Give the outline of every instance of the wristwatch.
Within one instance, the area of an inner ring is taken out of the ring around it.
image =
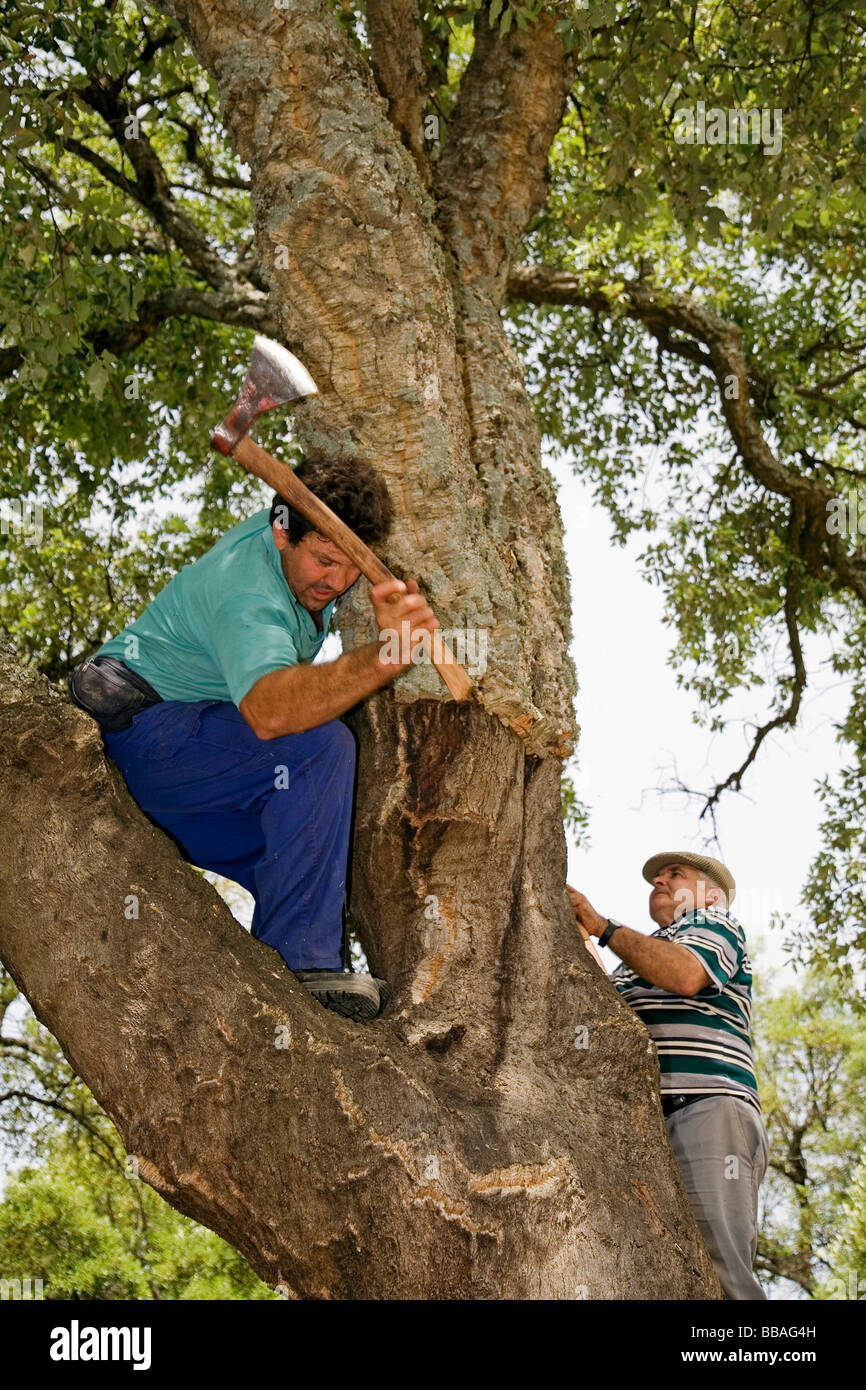
[[[597,940],[600,947],[606,946],[615,930],[626,925],[610,917],[607,921],[607,927]]]

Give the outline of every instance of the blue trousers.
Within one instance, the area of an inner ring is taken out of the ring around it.
[[[140,712],[128,730],[104,734],[106,748],[140,807],[176,840],[191,863],[238,882],[255,897],[252,935],[277,950],[291,970],[342,968],[342,921],[354,781],[355,742],[347,726],[335,720],[305,732],[260,741],[233,703],[205,700],[194,702],[164,701]]]

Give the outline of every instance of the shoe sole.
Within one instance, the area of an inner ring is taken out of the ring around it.
[[[387,1006],[391,998],[392,993],[392,989],[389,983],[377,977],[372,977],[379,990],[380,1001],[379,1012],[381,1014]]]
[[[333,973],[322,971],[320,979],[299,979],[315,1000],[333,1012],[357,1022],[368,1022],[377,1017],[387,1000],[383,1000],[379,982],[370,977],[358,976],[343,978],[339,988],[333,988]]]

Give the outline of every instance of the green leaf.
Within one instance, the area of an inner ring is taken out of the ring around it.
[[[109,379],[108,374],[100,361],[93,361],[85,374],[85,379],[91,392],[100,401]]]

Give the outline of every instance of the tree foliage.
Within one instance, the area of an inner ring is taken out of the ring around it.
[[[3,485],[6,498],[26,497],[43,508],[41,543],[8,546],[3,557],[1,621],[46,674],[61,675],[143,607],[179,566],[198,555],[261,494],[258,486],[212,454],[208,433],[224,411],[249,339],[236,329],[267,325],[267,297],[249,252],[249,195],[226,144],[210,86],[171,23],[126,3],[65,8],[3,4],[6,80],[2,91],[5,208],[0,296],[3,306]]]
[[[16,1165],[2,1186],[0,1201],[0,1270],[4,1279],[42,1280],[42,1296],[48,1299],[100,1299],[245,1300],[275,1297],[238,1252],[211,1231],[180,1215],[138,1177],[134,1161],[126,1155],[113,1125],[64,1058],[55,1039],[34,1018],[7,973],[0,968],[0,1113],[6,1154]]]
[[[770,1139],[770,1166],[762,1193],[763,1213],[756,1268],[767,1277],[792,1283],[812,1297],[832,1296],[856,1260],[855,1249],[862,1212],[857,1196],[862,1179],[862,1143],[866,1125],[866,1041],[858,1008],[836,973],[826,970],[807,973],[798,983],[773,991],[771,982],[759,983],[755,998],[755,1032],[757,1076]]]
[[[863,1300],[866,1296],[866,1205],[866,1160],[861,1159],[850,1184],[845,1201],[842,1221],[833,1250],[834,1278],[823,1287],[821,1297]]]

